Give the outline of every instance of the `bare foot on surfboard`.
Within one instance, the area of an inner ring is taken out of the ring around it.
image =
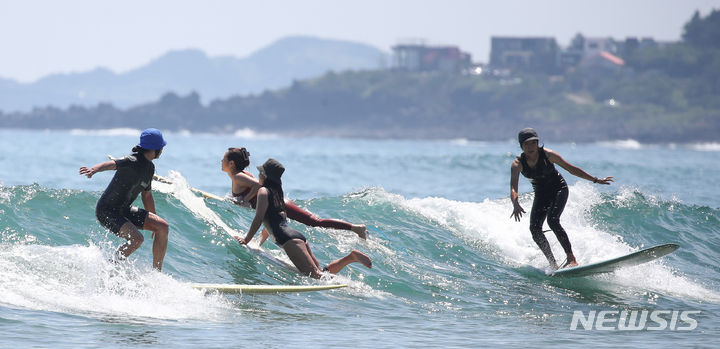
[[[566,261],[559,269],[569,268],[578,266],[578,263],[574,260],[570,261]]]

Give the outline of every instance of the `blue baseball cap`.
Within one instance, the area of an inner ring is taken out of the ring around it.
[[[152,128],[148,128],[142,132],[138,146],[150,150],[158,150],[163,148],[167,143],[164,139],[162,133],[158,129]]]

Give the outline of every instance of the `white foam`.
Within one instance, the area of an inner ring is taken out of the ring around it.
[[[244,237],[245,234],[234,230],[227,225],[215,212],[206,205],[204,199],[192,192],[185,178],[178,171],[169,171],[169,178],[173,183],[165,186],[162,190],[166,190],[188,208],[193,215],[219,229],[223,232],[234,238]],[[262,249],[258,244],[259,239],[255,238],[252,243],[254,248],[260,250],[260,254],[270,258],[274,258],[291,265],[292,264],[288,257],[282,251]],[[225,241],[221,241],[218,245],[225,246]]]
[[[259,133],[249,128],[242,128],[244,129],[239,129],[234,132],[233,136],[238,138],[247,139],[270,139],[279,137],[275,134],[271,133]]]
[[[231,236],[236,237],[244,237],[240,233],[230,228],[216,213],[206,206],[203,198],[195,194],[190,190],[190,186],[179,171],[170,170],[168,177],[172,183],[163,185],[158,188],[161,191],[172,195],[182,203],[197,217],[215,226],[220,228]],[[152,184],[155,186],[155,182]]]
[[[720,143],[699,143],[695,144],[689,145],[689,149],[690,148],[697,151],[716,152],[720,152]]]
[[[76,245],[55,247],[41,245],[5,244],[0,247],[0,280],[0,302],[9,306],[37,310],[68,313],[92,317],[118,317],[169,320],[197,319],[205,321],[222,321],[234,313],[232,305],[222,297],[204,294],[162,273],[153,270],[150,266],[139,268],[129,261],[117,265],[107,260],[111,252],[109,246],[105,249],[95,245],[85,246]]]
[[[176,135],[183,137],[189,137],[193,135],[193,134],[190,130],[182,129],[174,133]]]
[[[527,212],[518,223],[511,217],[512,205],[509,199],[493,200],[487,199],[480,203],[455,201],[433,197],[403,200],[401,204],[440,224],[472,245],[480,245],[484,252],[496,255],[499,259],[516,266],[527,265],[542,269],[548,268],[547,261],[533,240],[529,231],[529,215],[533,198],[532,194],[523,194],[520,199],[521,205]],[[588,220],[588,209],[602,201],[600,193],[588,183],[580,182],[570,188],[571,194],[562,217],[562,223],[570,238],[575,253],[580,264],[589,264],[626,254],[647,246],[629,246],[620,235],[600,229]],[[614,283],[644,289],[652,289],[666,293],[686,296],[706,301],[711,300],[720,303],[720,295],[676,273],[660,261],[620,271],[609,275]],[[564,259],[565,253],[550,231],[547,235],[554,254],[560,262]]]
[[[313,283],[318,282],[321,284],[347,284],[347,287],[338,289],[335,291],[356,297],[369,298],[373,298],[383,300],[392,295],[381,290],[375,290],[364,282],[364,273],[357,273],[355,276],[359,279],[354,281],[351,277],[341,274],[333,274],[327,273],[318,281],[312,281]],[[352,272],[352,265],[345,268]]]
[[[4,186],[3,182],[0,179],[0,202],[4,203],[5,204],[10,204],[11,200],[13,196],[11,191],[9,190],[10,188]]]
[[[601,146],[619,149],[631,149],[635,150],[642,149],[643,145],[639,142],[635,140],[631,139],[621,140],[610,141],[598,142],[597,144]]]
[[[171,185],[165,185],[162,190],[171,194],[187,207],[195,216],[218,228],[223,232],[234,237],[244,237],[244,233],[236,231],[231,228],[211,209],[206,205],[203,198],[196,195],[191,191],[185,178],[178,171],[170,171],[168,176],[172,183]],[[356,281],[346,276],[337,275],[333,275],[329,278],[325,278],[320,282],[331,283],[343,283],[348,284],[348,287],[336,291],[358,296],[382,298],[387,294],[383,291],[375,290],[362,282],[363,274],[359,273],[358,277],[360,281]],[[257,237],[253,239],[252,245],[255,253],[274,262],[278,261],[292,266],[292,263],[282,249],[266,249],[256,245],[259,240]],[[336,237],[340,249],[352,250],[350,240],[357,244],[357,237],[354,233],[340,234],[334,232],[330,235]],[[218,243],[223,246],[225,245],[225,240]],[[245,209],[238,207],[238,210]]]
[[[470,144],[470,142],[468,139],[464,138],[458,138],[454,139],[451,139],[450,142],[451,144],[459,146],[466,146]]]

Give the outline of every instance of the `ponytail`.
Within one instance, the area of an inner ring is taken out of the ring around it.
[[[152,150],[146,149],[138,145],[134,147],[133,147],[131,151],[134,153],[137,153],[144,154]]]
[[[244,148],[239,148],[229,147],[227,157],[228,161],[233,161],[235,165],[235,170],[242,171],[249,166],[250,162],[249,159],[250,153]]]

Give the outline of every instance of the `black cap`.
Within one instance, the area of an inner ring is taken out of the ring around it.
[[[538,134],[537,133],[534,129],[530,128],[526,128],[522,130],[521,130],[518,135],[518,140],[521,146],[524,142],[531,140],[539,140]]]
[[[270,158],[261,166],[256,167],[266,178],[279,184],[281,184],[281,177],[285,170],[284,166],[278,161],[274,159]]]

